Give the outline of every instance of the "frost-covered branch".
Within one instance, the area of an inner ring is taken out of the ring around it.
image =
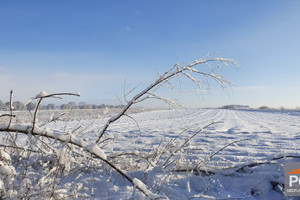
[[[36,106],[34,111],[34,115],[32,125],[33,123],[32,128],[32,133],[34,130],[37,119],[37,113],[39,109],[41,103],[43,99],[48,98],[62,98],[59,96],[66,96],[64,95],[75,96],[80,96],[80,94],[78,93],[56,93],[48,94],[47,92],[43,91],[41,92],[37,95],[36,96],[31,98],[28,102],[27,104],[32,101],[36,99],[38,99],[38,102]]]
[[[197,60],[185,66],[181,67],[177,64],[158,77],[155,81],[143,90],[134,96],[132,98],[130,101],[127,101],[127,105],[123,108],[121,112],[113,116],[108,120],[99,133],[98,140],[97,138],[96,143],[99,143],[104,134],[110,125],[112,123],[116,121],[125,114],[128,109],[134,104],[138,102],[146,96],[150,94],[155,95],[151,91],[156,89],[164,84],[169,82],[173,78],[179,76],[183,74],[196,84],[197,86],[201,88],[200,83],[200,78],[193,78],[192,74],[201,76],[205,78],[211,78],[217,82],[222,88],[226,88],[226,84],[233,85],[233,83],[229,81],[223,76],[214,72],[214,71],[210,66],[210,72],[206,73],[206,72],[199,71],[196,67],[202,64],[213,63],[220,63],[226,66],[229,64],[237,65],[237,62],[232,59],[217,58],[213,58],[209,59],[204,58],[204,59]],[[219,67],[221,65],[218,65],[218,69]]]
[[[214,152],[208,156],[203,160],[198,162],[194,167],[187,166],[183,167],[180,167],[176,169],[171,170],[174,172],[183,172],[192,171],[197,172],[197,171],[201,172],[205,171],[208,174],[214,174],[214,172],[207,171],[205,170],[201,170],[200,167],[201,167],[207,162],[210,160],[216,155],[228,147],[232,145],[245,140],[246,139],[241,139],[243,140],[235,140],[225,145],[218,149]]]
[[[10,117],[9,122],[7,127],[9,128],[12,121],[13,113],[13,107],[12,102],[13,90],[11,90],[10,93],[10,99],[9,103]]]
[[[109,161],[108,162],[107,157],[103,150],[99,148],[97,144],[90,144],[83,141],[75,138],[71,135],[67,134],[63,134],[57,133],[47,130],[40,129],[37,127],[33,130],[32,126],[16,125],[12,124],[9,128],[4,124],[0,124],[0,132],[8,132],[21,133],[29,135],[30,134],[38,136],[42,136],[48,138],[54,139],[59,141],[63,143],[72,144],[84,149],[102,161],[107,164],[115,170],[131,183],[135,185],[132,178],[125,172],[120,169],[115,165]],[[141,184],[140,186],[139,184],[135,186],[148,197],[148,193],[145,193],[145,192],[144,188],[140,188]]]
[[[175,154],[180,150],[193,138],[205,129],[214,124],[220,123],[222,122],[212,122],[203,127],[199,129],[192,135],[188,138],[180,145],[175,147],[174,151],[173,149],[170,155],[164,162],[162,165],[164,168],[166,167],[168,162],[171,158]]]
[[[255,167],[261,165],[265,164],[269,164],[273,162],[281,159],[292,158],[300,158],[300,155],[282,155],[284,156],[280,156],[266,159],[267,160],[253,162],[246,164],[241,164],[243,165],[239,164],[239,165],[228,168],[227,170],[231,170],[234,169],[234,172],[240,172],[247,168]],[[231,175],[234,173],[230,174]],[[224,170],[226,170],[225,168]]]

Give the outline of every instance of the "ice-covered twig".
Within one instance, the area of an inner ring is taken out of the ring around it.
[[[182,105],[178,103],[174,100],[167,98],[162,97],[153,93],[146,93],[148,94],[148,98],[152,98],[165,102],[165,103],[170,105],[174,107],[178,107],[183,108],[183,107]]]
[[[32,133],[34,130],[37,118],[37,113],[39,109],[39,107],[43,99],[47,98],[51,98],[52,97],[57,98],[59,96],[63,96],[67,95],[74,96],[80,96],[80,94],[78,93],[56,93],[48,94],[47,92],[43,91],[39,93],[39,94],[32,98],[31,99],[29,102],[33,100],[38,99],[38,102],[36,106],[34,111],[34,115],[32,125],[33,123],[32,128]]]
[[[176,149],[172,151],[170,156],[166,159],[162,166],[165,168],[168,165],[166,165],[173,155],[183,148],[189,141],[205,129],[214,124],[220,123],[222,122],[212,122],[203,127],[199,129],[192,135],[181,144],[180,146],[176,147]]]
[[[62,93],[54,93],[48,94],[47,92],[43,91],[41,92],[34,97],[30,98],[31,101],[37,99],[46,98],[50,98],[50,97],[54,98],[58,98],[60,96],[64,96],[68,95],[73,96],[80,96],[80,93],[70,93],[66,92]]]
[[[133,179],[125,172],[120,169],[115,165],[109,161],[108,162],[107,157],[103,151],[96,145],[98,144],[89,144],[81,140],[75,138],[71,135],[67,134],[62,134],[53,132],[48,130],[40,129],[37,127],[32,131],[33,128],[31,126],[19,125],[12,124],[9,128],[4,124],[0,124],[0,132],[12,132],[19,133],[36,135],[54,139],[64,143],[76,145],[77,146],[84,149],[101,160],[105,163],[107,164],[115,170],[131,183],[134,184]],[[141,191],[147,196],[148,196],[148,194],[144,192],[143,188],[140,188],[137,184],[137,188]]]
[[[201,165],[202,165],[208,161],[213,157],[218,154],[218,153],[222,151],[229,146],[232,146],[230,145],[235,144],[242,141],[246,140],[247,139],[244,139],[240,140],[236,140],[229,143],[224,146],[213,153],[204,160],[198,163],[195,169],[195,170],[201,167]]]
[[[162,196],[152,193],[142,181],[136,178],[133,179],[133,184],[138,188],[147,196],[151,199],[169,199],[166,197]]]
[[[223,146],[222,147],[211,154],[203,160],[198,162],[197,164],[191,167],[180,167],[176,169],[170,170],[173,172],[185,172],[190,171],[199,172],[203,172],[207,174],[212,174],[216,173],[212,171],[207,171],[205,168],[204,170],[199,167],[201,167],[212,158],[220,152],[222,151],[229,146],[233,145],[234,144],[246,140],[244,139],[240,140],[235,140]]]
[[[212,63],[219,62],[226,65],[230,64],[237,65],[237,62],[231,59],[217,58],[213,58],[211,59],[203,59],[197,60],[185,66],[181,67],[177,64],[175,65],[160,76],[151,84],[143,90],[137,94],[129,101],[127,101],[127,105],[123,108],[121,112],[113,116],[108,120],[99,133],[98,139],[96,141],[97,145],[99,143],[102,137],[110,125],[112,123],[116,121],[123,116],[130,107],[134,104],[138,102],[154,90],[156,89],[166,82],[175,77],[188,71],[197,75],[197,74],[203,77],[207,78],[209,77],[218,82],[218,83],[222,88],[226,88],[226,84],[233,85],[233,83],[227,80],[224,76],[216,74],[211,69],[211,72],[207,73],[199,71],[196,67],[201,64],[209,63],[214,62]],[[186,74],[190,80],[192,80],[195,84],[200,86],[199,83],[200,83],[199,79],[196,79],[191,76]]]
[[[291,158],[300,158],[300,155],[284,155],[280,156],[267,159],[262,161],[258,161],[246,164],[234,166],[223,170],[230,170],[234,169],[234,172],[240,172],[246,168],[254,167],[260,165],[273,163],[272,162],[282,159]]]
[[[14,110],[12,103],[13,90],[11,90],[10,93],[10,100],[9,104],[10,114],[10,118],[7,128],[9,128],[12,121],[13,113],[13,108]]]
[[[38,151],[26,149],[25,148],[13,145],[1,144],[0,143],[0,147],[4,147],[9,148],[19,149],[25,151],[31,151],[35,153],[41,153]]]

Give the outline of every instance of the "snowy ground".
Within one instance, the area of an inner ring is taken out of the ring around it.
[[[300,112],[276,112],[246,111],[215,109],[182,109],[180,110],[160,110],[131,114],[131,118],[125,117],[110,126],[105,135],[105,141],[99,144],[110,160],[124,170],[131,176],[138,178],[145,183],[151,191],[172,199],[291,199],[291,197],[285,197],[282,192],[283,178],[283,163],[293,161],[300,161],[296,158],[281,158],[271,161],[271,159],[283,156],[300,156]],[[82,169],[66,176],[61,181],[58,187],[64,191],[74,193],[75,188],[78,198],[89,196],[93,199],[114,199],[143,198],[143,195],[128,182],[107,166],[95,162],[91,164],[92,171]],[[102,118],[101,115],[92,118],[76,117],[71,120],[65,120],[46,123],[45,121],[38,124],[43,127],[58,132],[71,132],[76,137],[88,142],[96,140],[99,131],[108,118]],[[190,137],[202,127],[213,122],[219,122],[209,126],[189,140]],[[26,146],[27,135],[17,141],[20,146]],[[251,163],[268,161],[272,162],[267,164],[243,166]],[[156,156],[165,149],[169,150],[160,156]],[[196,166],[200,167],[198,171],[192,170]],[[223,149],[227,144],[236,142]],[[6,142],[2,139],[2,144]]]

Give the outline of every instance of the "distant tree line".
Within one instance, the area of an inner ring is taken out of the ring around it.
[[[225,105],[220,108],[222,109],[249,109],[251,108],[247,105]]]
[[[300,111],[300,107],[297,107],[293,109],[290,109],[282,107],[278,108],[274,108],[266,106],[261,106],[257,109],[259,110],[274,111]],[[255,108],[251,108],[247,105],[225,105],[219,108],[224,109],[234,109],[232,110],[236,109],[249,110],[258,110]]]
[[[273,111],[271,110],[275,111],[279,111],[277,110],[284,111],[300,111],[300,107],[297,107],[293,109],[284,108],[283,106],[279,108],[274,108],[266,106],[262,106],[258,108],[260,110]]]
[[[52,103],[50,103],[47,105],[42,105],[40,106],[40,110],[59,110],[78,109],[92,109],[111,108],[121,108],[124,106],[120,105],[115,106],[113,105],[107,105],[103,104],[99,105],[93,104],[88,104],[85,102],[81,102],[77,104],[76,102],[68,102],[70,103],[60,105],[58,106]],[[34,110],[36,105],[37,104],[30,102],[26,104],[26,105],[19,101],[15,101],[11,104],[13,105],[13,110],[17,110],[21,111],[26,110]],[[10,103],[8,102],[4,102],[0,100],[0,110],[4,111],[8,111],[10,108]]]

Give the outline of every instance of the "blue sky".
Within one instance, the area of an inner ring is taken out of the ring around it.
[[[123,97],[124,79],[142,89],[155,79],[158,72],[162,72],[178,62],[189,62],[203,57],[209,53],[213,56],[231,58],[240,62],[240,70],[229,69],[223,73],[238,86],[225,93],[215,86],[209,94],[204,93],[204,101],[201,95],[195,93],[193,84],[184,81],[178,93],[171,91],[163,90],[160,95],[175,98],[183,104],[192,107],[220,106],[226,104],[245,104],[255,107],[263,105],[275,107],[300,107],[300,55],[300,1],[240,1],[236,0],[216,1],[179,1],[175,0],[151,1],[64,1],[31,1],[8,1],[0,0],[0,98],[3,102],[8,100],[10,88],[15,90],[15,100],[24,101],[43,90],[50,92],[81,92],[80,99],[68,98],[64,101],[85,101],[91,103],[118,103],[117,96]]]

